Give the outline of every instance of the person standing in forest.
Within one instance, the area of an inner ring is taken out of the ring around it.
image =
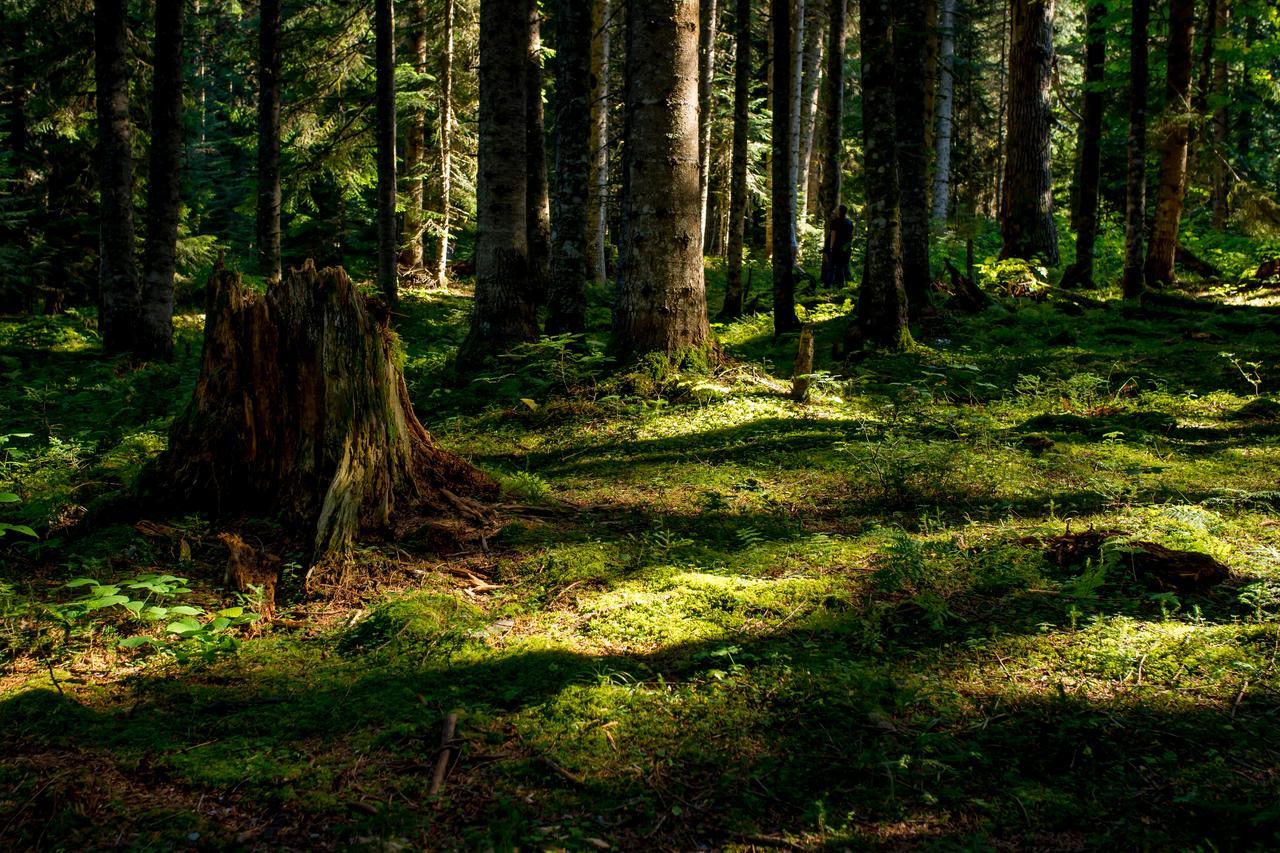
[[[836,212],[836,216],[827,224],[823,250],[823,284],[829,287],[843,288],[847,282],[855,229],[854,224],[847,214],[848,206],[841,204]]]

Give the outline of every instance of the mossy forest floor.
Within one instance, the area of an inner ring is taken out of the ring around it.
[[[355,562],[369,576],[332,601],[299,597],[298,555],[289,553],[276,621],[228,629],[240,644],[172,640],[122,606],[105,606],[60,626],[48,606],[78,597],[71,578],[122,581],[150,572],[189,578],[191,591],[163,599],[209,612],[246,603],[223,588],[223,520],[132,513],[122,497],[191,391],[199,348],[200,316],[180,317],[177,363],[136,368],[103,359],[84,316],[0,322],[0,489],[21,499],[0,506],[0,521],[32,526],[40,541],[11,530],[4,538],[0,615],[0,846],[25,848],[490,849],[1274,849],[1280,845],[1280,409],[1280,310],[1258,302],[1212,311],[1158,307],[1079,308],[1056,300],[1014,300],[976,317],[944,317],[915,328],[916,350],[840,366],[829,357],[849,306],[843,297],[809,300],[821,355],[814,401],[800,406],[786,398],[795,338],[774,342],[767,315],[717,328],[727,365],[675,373],[655,364],[609,374],[601,357],[548,343],[466,387],[445,387],[446,359],[465,329],[469,300],[460,294],[411,292],[397,321],[417,412],[441,442],[501,477],[518,512],[484,548],[443,556],[404,544],[363,546]],[[1217,557],[1235,576],[1199,595],[1158,592],[1132,576],[1116,543],[1092,563],[1052,566],[1035,539],[1092,527]],[[457,710],[460,751],[438,796],[428,796],[445,715]],[[604,290],[592,294],[598,346],[608,322]],[[242,522],[271,550],[271,519]],[[154,635],[165,647],[121,648],[121,638]]]

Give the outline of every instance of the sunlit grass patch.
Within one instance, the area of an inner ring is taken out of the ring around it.
[[[674,568],[650,573],[642,583],[628,583],[578,602],[582,634],[609,649],[645,652],[686,643],[764,633],[786,626],[803,626],[812,622],[835,592],[840,593],[842,585],[830,578],[801,578],[759,579]]]

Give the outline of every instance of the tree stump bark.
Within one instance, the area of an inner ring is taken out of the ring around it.
[[[317,271],[310,261],[259,295],[243,286],[237,273],[216,269],[207,288],[207,314],[200,376],[190,404],[172,425],[169,446],[144,477],[143,490],[172,502],[220,515],[270,515],[311,540],[313,567],[343,556],[358,537],[424,536],[430,544],[444,546],[476,535],[490,517],[483,502],[497,497],[498,486],[489,476],[436,445],[414,413],[399,364],[397,344],[381,302],[363,297],[340,267]]]

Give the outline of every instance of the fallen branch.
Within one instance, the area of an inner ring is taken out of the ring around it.
[[[428,795],[434,797],[438,794],[444,782],[452,756],[456,751],[454,740],[455,731],[458,718],[458,711],[452,711],[446,716],[442,731],[439,751]]]

